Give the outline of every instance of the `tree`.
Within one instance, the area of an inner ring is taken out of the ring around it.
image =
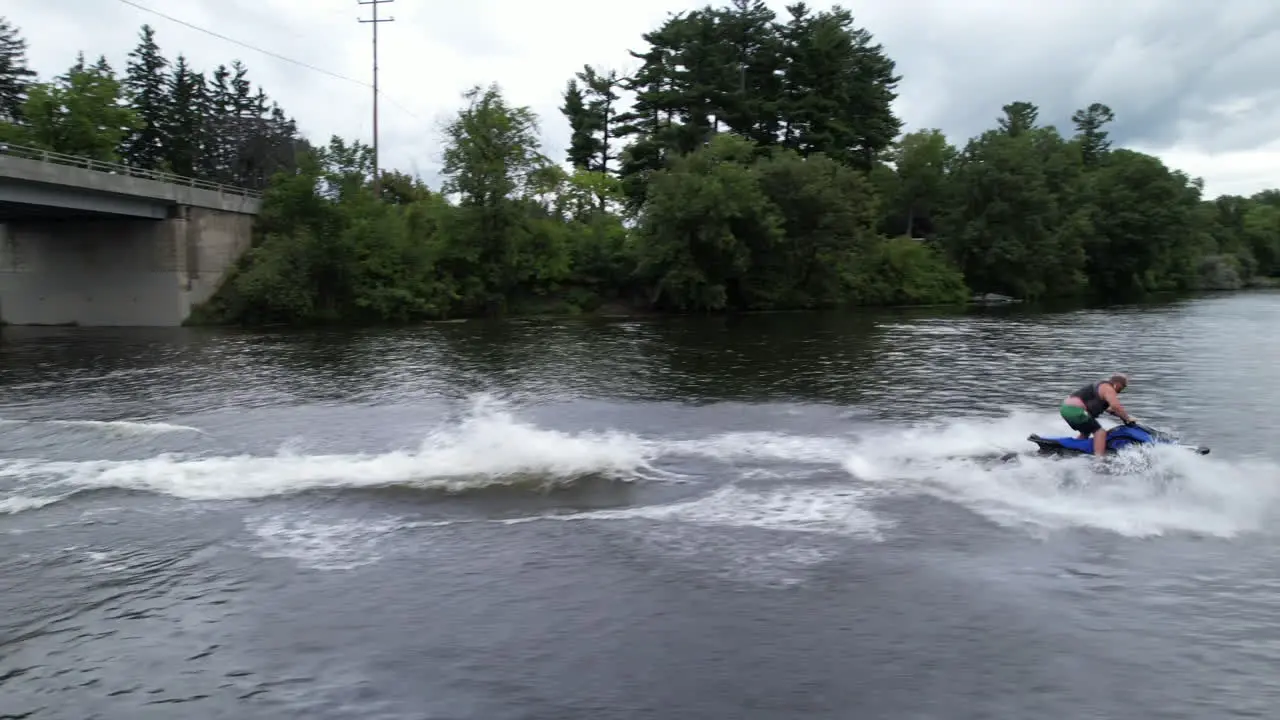
[[[1075,292],[1085,284],[1083,240],[1089,235],[1088,214],[1079,202],[1079,153],[1052,128],[1029,127],[1029,109],[1006,106],[1008,122],[970,141],[957,159],[948,184],[952,198],[945,215],[942,242],[974,290],[1035,298]]]
[[[779,218],[784,241],[772,246],[751,246],[751,263],[744,283],[743,304],[750,308],[831,307],[860,301],[870,294],[860,273],[863,263],[874,254],[877,240],[875,230],[880,208],[874,191],[866,176],[820,153],[802,159],[796,152],[781,149],[755,164],[759,185]]]
[[[164,154],[163,163],[172,172],[186,176],[200,176],[204,154],[210,147],[206,122],[209,105],[204,76],[189,67],[184,55],[179,54],[167,81],[166,94],[171,100],[169,112],[163,122]]]
[[[202,179],[222,183],[231,183],[233,176],[235,146],[232,120],[234,111],[231,88],[229,82],[230,72],[225,65],[219,65],[214,69],[206,86],[206,96],[203,134],[207,141],[200,163],[199,175]]]
[[[238,60],[229,65],[218,65],[208,82],[194,73],[190,78],[190,94],[199,98],[199,108],[203,114],[198,134],[202,150],[195,171],[198,177],[211,181],[255,189],[263,189],[277,172],[295,173],[309,145],[298,136],[296,125],[260,88],[255,91],[248,77],[248,69]],[[195,119],[179,111],[188,123]]]
[[[760,250],[772,249],[782,238],[782,221],[764,194],[751,167],[755,151],[749,142],[730,135],[714,138],[705,149],[676,159],[670,168],[656,172],[640,233],[643,240],[637,273],[650,284],[649,301],[655,307],[674,310],[720,310],[743,305],[743,283],[749,268],[753,248]]]
[[[940,130],[932,129],[907,134],[899,141],[891,154],[899,181],[898,196],[895,200],[896,209],[906,216],[905,234],[914,238],[917,228],[917,221],[922,218],[933,228],[933,214],[944,202],[945,183],[949,169],[957,154]]]
[[[137,125],[136,113],[122,102],[121,85],[103,56],[92,66],[86,66],[81,53],[72,67],[53,82],[33,84],[21,111],[27,124],[13,128],[11,139],[55,151],[105,161],[119,161],[118,149],[122,141]]]
[[[1265,193],[1259,193],[1243,216],[1242,233],[1246,244],[1256,263],[1256,272],[1263,276],[1280,276],[1280,206],[1264,201]]]
[[[616,92],[619,83],[616,71],[600,72],[587,65],[568,82],[563,96],[565,103],[560,109],[569,121],[571,134],[568,158],[574,168],[589,172],[610,173],[609,162],[617,156],[611,150],[612,131],[617,121],[615,104],[619,97]],[[596,199],[603,210],[607,198],[603,194]]]
[[[728,131],[748,138],[758,145],[769,146],[778,143],[782,122],[779,112],[783,85],[784,47],[775,23],[776,15],[762,0],[732,0],[731,6],[716,12],[717,34],[727,76],[723,79],[717,116]]]
[[[37,74],[28,68],[26,55],[27,45],[18,28],[13,25],[4,17],[0,17],[0,122],[16,123],[22,121],[22,110],[27,97],[27,91]]]
[[[1114,120],[1114,114],[1108,106],[1100,103],[1092,103],[1086,108],[1075,112],[1071,118],[1077,130],[1076,138],[1080,142],[1082,155],[1085,165],[1096,166],[1111,147],[1107,131],[1101,129]]]
[[[760,153],[780,144],[805,156],[818,153],[867,172],[898,134],[901,123],[892,110],[898,78],[893,62],[865,29],[855,27],[851,13],[839,7],[813,15],[803,3],[789,7],[790,21],[781,25],[766,4],[758,0],[732,0],[728,8],[705,8],[669,16],[661,26],[643,36],[649,49],[631,54],[643,62],[634,75],[621,81],[621,86],[637,94],[632,109],[618,114],[615,135],[630,140],[620,155],[619,173],[632,212],[645,203],[648,179],[677,156],[692,153],[706,146],[716,134],[728,132],[751,140]]]
[[[564,104],[560,110],[569,121],[571,132],[571,145],[568,153],[570,162],[575,168],[595,172],[609,173],[609,161],[615,157],[610,150],[611,131],[616,121],[616,110],[614,105],[619,97],[615,91],[619,83],[616,71],[601,72],[590,66],[585,66],[568,83],[563,94]]]
[[[593,119],[588,112],[584,94],[575,77],[569,80],[562,95],[564,102],[560,109],[568,121],[570,129],[570,143],[567,153],[567,159],[575,169],[590,170],[593,155],[597,152],[596,139],[593,135]]]
[[[1158,158],[1128,150],[1111,151],[1094,175],[1091,200],[1095,211],[1093,222],[1096,234],[1090,243],[1087,269],[1091,284],[1096,291],[1113,296],[1186,286],[1185,277],[1178,277],[1190,269],[1178,267],[1192,238],[1192,215],[1199,201],[1198,192],[1190,194],[1187,178],[1169,170]]]
[[[540,262],[557,263],[562,259],[559,248],[541,248],[548,251],[546,258],[536,258],[537,245],[543,238],[536,235],[527,220],[527,208],[544,184],[542,179],[553,163],[541,153],[536,118],[529,108],[509,106],[496,83],[485,88],[475,86],[464,95],[468,104],[448,127],[443,168],[443,192],[456,195],[459,208],[459,237],[464,239],[455,247],[457,252],[444,259],[454,277],[469,274],[479,282],[471,290],[471,301],[491,310],[499,310],[505,304],[503,299],[540,270]]]
[[[853,15],[839,6],[811,16],[806,5],[800,3],[789,7],[792,19],[783,32],[787,62],[783,97],[779,102],[784,129],[784,145],[805,155],[820,152],[864,171],[869,171],[880,153],[890,146],[902,125],[891,108],[900,77],[895,74],[895,64],[865,29],[853,27]]]
[[[149,169],[158,169],[165,165],[166,149],[171,145],[167,132],[171,129],[174,107],[166,70],[169,64],[162,54],[155,40],[154,30],[148,25],[142,25],[139,45],[130,53],[124,83],[127,100],[137,117],[137,124],[124,142],[120,153],[125,162],[134,166]]]
[[[468,104],[447,128],[447,144],[443,155],[446,192],[458,193],[461,206],[495,207],[504,201],[527,196],[535,172],[545,167],[550,161],[540,152],[536,116],[526,107],[512,107],[508,105],[498,85],[492,84],[485,88],[476,85],[463,95]]]
[[[1017,101],[1003,106],[1004,116],[997,122],[1001,131],[1011,136],[1017,136],[1036,127],[1038,118],[1038,107],[1032,103],[1021,101]]]
[[[732,0],[670,16],[645,35],[639,70],[627,77],[585,65],[566,82],[560,112],[571,127],[566,170],[542,155],[534,112],[509,103],[497,85],[473,87],[447,129],[443,182],[437,192],[407,174],[385,169],[375,195],[371,147],[336,136],[313,148],[238,60],[217,66],[207,77],[179,55],[172,67],[161,66],[148,28],[130,64],[126,99],[104,59],[87,67],[82,54],[66,76],[33,87],[22,107],[25,124],[0,124],[0,136],[105,158],[119,145],[139,164],[145,123],[135,124],[153,96],[171,98],[160,129],[160,162],[207,179],[265,189],[251,248],[200,314],[206,319],[250,323],[380,323],[504,312],[589,310],[611,304],[667,311],[708,311],[964,302],[971,289],[1035,299],[1093,292],[1106,300],[1167,289],[1240,287],[1280,273],[1280,191],[1204,200],[1202,183],[1141,152],[1112,148],[1106,129],[1115,113],[1096,102],[1072,114],[1073,136],[1066,139],[1030,99],[1007,103],[988,130],[957,144],[929,128],[902,135],[891,107],[898,83],[894,62],[839,6],[819,13],[798,2],[780,19],[761,0]],[[635,102],[622,107],[619,90],[632,90]]]

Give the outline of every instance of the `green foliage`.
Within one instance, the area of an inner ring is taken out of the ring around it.
[[[26,54],[27,47],[25,39],[21,37],[19,30],[6,19],[0,15],[0,122],[13,123],[21,120],[23,107],[27,97],[27,89],[37,74],[27,67]]]
[[[86,66],[82,52],[68,72],[48,82],[33,82],[34,73],[26,68],[26,46],[15,30],[0,17],[0,140],[32,145],[59,152],[121,162],[137,167],[169,171],[205,180],[261,190],[277,172],[294,173],[307,146],[291,120],[259,88],[255,94],[244,67],[238,60],[215,70],[210,81],[189,66],[182,54],[172,63],[162,55],[153,30],[144,24],[123,76],[119,78],[103,57],[93,66]]]
[[[1111,147],[1107,131],[1101,129],[1114,120],[1114,113],[1107,105],[1093,102],[1089,107],[1075,112],[1072,117],[1080,142],[1083,163],[1090,166],[1096,165]]]
[[[629,76],[585,65],[565,84],[560,110],[570,131],[562,166],[543,154],[535,113],[509,102],[497,85],[473,87],[445,132],[442,186],[435,192],[415,177],[384,169],[375,197],[371,147],[336,137],[315,148],[298,137],[294,124],[252,84],[240,62],[218,66],[208,75],[164,58],[146,26],[122,84],[103,61],[86,68],[83,60],[55,82],[29,84],[17,32],[0,21],[0,137],[266,190],[251,249],[193,321],[242,323],[396,323],[485,314],[609,310],[703,312],[965,302],[971,293],[1001,293],[1027,299],[1091,293],[1110,300],[1164,290],[1234,289],[1280,277],[1280,191],[1205,200],[1200,183],[1149,155],[1113,146],[1107,128],[1116,115],[1106,104],[1092,103],[1069,117],[1075,135],[1065,136],[1027,99],[1007,103],[986,132],[957,143],[933,128],[906,133],[891,107],[900,77],[882,47],[839,6],[818,13],[797,2],[780,18],[761,0],[735,0],[670,16],[644,36],[637,70]]]
[[[1007,104],[996,128],[970,141],[951,161],[947,152],[935,152],[938,161],[917,166],[898,160],[895,179],[881,171],[879,185],[899,194],[901,208],[916,197],[929,198],[928,226],[973,290],[1033,298],[1088,293],[1112,300],[1156,291],[1237,288],[1255,281],[1257,275],[1274,275],[1280,231],[1267,198],[1278,197],[1269,191],[1250,198],[1227,197],[1204,201],[1201,182],[1168,167],[1158,158],[1127,149],[1112,149],[1105,127],[1115,116],[1108,106],[1096,102],[1072,115],[1077,135],[1067,140],[1052,126],[1040,126],[1038,107],[1025,101]],[[909,135],[899,145],[900,154],[922,143]],[[928,187],[915,196],[908,188]],[[900,228],[896,217],[884,225]]]
[[[763,192],[752,164],[752,148],[748,141],[727,136],[715,138],[706,149],[677,159],[670,168],[658,172],[652,180],[644,220],[640,233],[639,276],[654,283],[650,299],[657,308],[679,310],[719,310],[742,303],[744,281],[749,270],[753,253],[766,252],[782,240],[781,220]]]
[[[1108,153],[1092,176],[1091,201],[1095,211],[1094,234],[1091,238],[1088,274],[1094,288],[1108,295],[1124,295],[1145,291],[1187,287],[1187,282],[1177,263],[1192,242],[1195,228],[1191,220],[1198,203],[1198,193],[1189,190],[1186,177],[1170,171],[1158,158],[1127,150]]]
[[[123,140],[138,124],[136,111],[121,102],[121,86],[105,58],[100,58],[95,65],[86,67],[82,53],[75,64],[53,82],[32,84],[28,89],[22,112],[24,123],[0,126],[1,139],[102,161],[115,161],[119,159],[118,150]]]
[[[865,175],[819,153],[805,158],[791,150],[780,148],[756,165],[762,191],[768,199],[768,207],[779,217],[782,236],[770,247],[760,247],[754,255],[743,305],[754,308],[830,307],[864,301],[868,298],[858,275],[861,266],[874,256],[877,239],[873,230],[880,213],[879,199]]]
[[[560,109],[568,121],[571,132],[570,146],[567,154],[570,164],[575,168],[605,173],[609,172],[609,161],[615,158],[611,145],[611,134],[616,123],[616,103],[619,97],[616,91],[619,81],[616,71],[601,72],[590,66],[586,66],[568,82],[563,97],[566,104]]]
[[[1105,127],[1115,119],[1110,107],[1096,102],[1073,114],[1074,137],[1065,137],[1026,99],[1006,104],[992,129],[956,147],[938,130],[915,131],[893,141],[901,124],[890,109],[897,81],[892,62],[843,8],[817,13],[798,3],[781,22],[762,1],[734,0],[727,6],[673,15],[644,37],[648,49],[632,53],[642,64],[630,78],[586,66],[566,84],[561,109],[570,129],[566,171],[541,155],[533,113],[507,104],[495,86],[474,89],[448,131],[443,196],[421,189],[383,201],[405,205],[401,214],[362,220],[366,213],[392,212],[365,201],[368,171],[360,148],[335,141],[318,155],[328,168],[314,191],[304,182],[295,195],[272,195],[261,224],[266,229],[260,259],[249,258],[242,292],[262,298],[222,317],[249,322],[266,307],[295,321],[393,320],[553,308],[570,311],[614,304],[661,311],[712,311],[963,302],[973,292],[1040,298],[1087,293],[1116,298],[1160,290],[1243,287],[1260,275],[1280,273],[1280,193],[1204,202],[1198,183],[1151,156],[1112,147]],[[342,269],[354,284],[343,294],[314,287],[298,295],[291,288]],[[617,107],[620,88],[635,94],[630,108]],[[380,228],[378,235],[350,228]]]
[[[166,70],[169,62],[163,57],[155,40],[154,30],[149,25],[143,25],[139,45],[130,53],[124,85],[130,107],[134,110],[137,122],[123,142],[122,155],[130,165],[159,170],[164,164],[171,109],[171,99]]]
[[[915,237],[922,224],[931,231],[935,222],[934,214],[945,206],[944,194],[948,175],[958,155],[940,130],[930,129],[907,134],[891,149],[890,156],[896,172],[883,175],[882,189],[889,202],[888,211],[895,221],[900,219],[905,222],[904,233],[910,237]]]
[[[879,240],[865,267],[861,269],[859,278],[862,289],[862,301],[868,304],[901,305],[963,303],[970,295],[960,271],[945,259],[943,254],[926,243],[906,237]]]

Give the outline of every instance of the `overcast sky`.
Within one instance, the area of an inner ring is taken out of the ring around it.
[[[1206,181],[1206,194],[1247,193],[1280,184],[1280,2],[1276,0],[1068,0],[862,0],[846,4],[885,47],[903,75],[897,107],[909,130],[938,126],[957,144],[992,125],[1004,103],[1023,99],[1040,105],[1042,119],[1068,131],[1071,111],[1098,100],[1115,110],[1114,141],[1160,155],[1166,162]],[[562,160],[568,128],[557,108],[566,79],[585,63],[631,71],[638,65],[626,52],[643,48],[641,33],[657,26],[668,13],[706,5],[692,0],[396,0],[379,8],[396,21],[380,25],[382,165],[421,175],[434,185],[440,161],[440,127],[461,105],[461,93],[474,84],[498,82],[512,102],[530,106],[540,115],[546,151]],[[28,38],[30,63],[45,79],[63,71],[81,49],[91,58],[103,53],[121,72],[142,23],[150,23],[167,58],[184,52],[193,66],[207,70],[240,57],[249,68],[251,79],[294,116],[307,136],[320,143],[333,134],[370,141],[372,125],[369,89],[238,45],[115,0],[5,0],[1,11]],[[370,25],[356,22],[370,10],[352,0],[135,0],[138,4],[227,37],[366,84],[371,80]],[[768,2],[783,17],[784,0]]]

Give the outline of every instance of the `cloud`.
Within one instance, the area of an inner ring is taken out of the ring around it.
[[[1264,0],[1221,0],[1217,3],[1079,0],[1064,4],[1018,0],[876,0],[854,5],[855,19],[883,44],[903,75],[897,107],[910,129],[938,126],[957,144],[993,125],[1005,103],[1023,99],[1038,104],[1042,121],[1070,131],[1070,113],[1095,101],[1109,104],[1118,116],[1111,130],[1115,143],[1148,151],[1205,180],[1207,194],[1248,193],[1277,184],[1270,175],[1280,157],[1280,93],[1269,80],[1280,61],[1280,4]],[[626,51],[642,49],[641,34],[657,26],[667,14],[705,5],[691,0],[549,0],[472,0],[447,4],[401,0],[380,6],[380,14],[396,19],[379,27],[381,103],[380,139],[382,163],[437,181],[442,126],[461,105],[461,94],[471,85],[499,82],[511,102],[528,105],[540,115],[546,151],[561,158],[569,133],[557,109],[565,81],[586,63],[630,71],[639,64]],[[370,10],[352,0],[135,0],[139,3],[208,30],[348,78],[344,80],[251,50],[153,15],[118,0],[6,0],[4,14],[24,32],[33,66],[45,78],[61,72],[81,49],[91,58],[103,53],[121,71],[142,23],[151,23],[168,58],[183,52],[194,66],[207,71],[238,57],[248,66],[251,78],[298,120],[305,134],[320,142],[332,135],[371,139],[371,74],[370,25],[356,22]],[[785,0],[769,0],[768,5],[785,18]]]

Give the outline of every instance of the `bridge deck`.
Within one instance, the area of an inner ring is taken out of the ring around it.
[[[261,195],[255,191],[164,173],[45,151],[36,148],[0,143],[0,216],[12,218],[53,213],[81,215],[110,215],[140,218],[165,218],[173,206],[183,205],[256,216],[261,206]]]

